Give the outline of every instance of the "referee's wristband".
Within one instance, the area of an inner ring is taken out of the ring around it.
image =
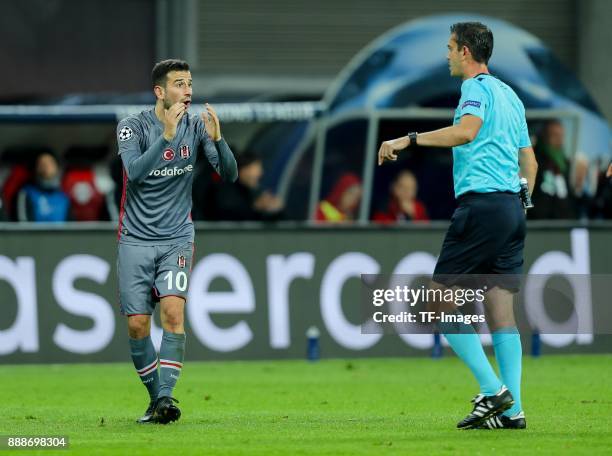
[[[417,132],[410,132],[406,135],[409,139],[409,143],[408,147],[416,146],[417,144]]]

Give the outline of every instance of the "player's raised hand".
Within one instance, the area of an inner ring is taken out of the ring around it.
[[[221,137],[220,123],[217,115],[213,107],[206,103],[205,105],[206,111],[201,114],[201,117],[205,125],[206,130],[209,136],[215,141],[220,141]]]
[[[386,141],[382,143],[378,153],[378,166],[382,165],[386,161],[397,161],[397,152],[409,146],[409,139],[405,137],[401,137],[393,140]]]
[[[172,140],[176,134],[177,126],[186,111],[186,107],[184,103],[178,102],[171,106],[167,109],[164,109],[164,117],[163,121],[164,125],[164,130],[163,137],[168,141]]]

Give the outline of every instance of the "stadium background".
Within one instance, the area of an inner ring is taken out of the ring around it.
[[[609,28],[610,5],[604,0],[592,0],[444,1],[429,2],[384,0],[377,2],[340,0],[327,2],[321,0],[288,2],[273,0],[266,2],[265,7],[246,0],[235,0],[224,2],[185,0],[132,0],[124,2],[73,2],[57,1],[3,2],[1,37],[8,45],[3,48],[3,57],[20,69],[18,78],[11,71],[1,75],[3,102],[18,101],[39,96],[61,96],[69,93],[130,92],[148,91],[151,62],[179,54],[192,63],[197,90],[208,97],[219,93],[267,95],[280,92],[319,98],[337,74],[360,49],[389,29],[404,22],[432,14],[463,12],[476,13],[506,20],[539,37],[584,83],[608,118],[612,113],[612,90],[608,76],[612,63],[601,57],[606,51],[604,37]]]
[[[115,120],[152,102],[148,78],[152,62],[169,57],[186,58],[193,68],[195,100],[205,100],[219,106],[224,134],[239,154],[252,147],[264,157],[264,165],[274,164],[285,150],[266,156],[278,130],[308,124],[315,136],[323,125],[319,119],[326,108],[320,101],[352,58],[372,41],[394,27],[421,17],[455,11],[472,12],[504,20],[537,36],[585,86],[606,119],[612,114],[611,62],[605,58],[611,11],[609,1],[550,1],[376,2],[267,2],[265,7],[248,1],[131,1],[119,2],[5,2],[0,34],[5,43],[3,60],[12,62],[10,69],[0,74],[3,89],[0,110],[0,173],[7,221],[2,223],[0,295],[3,308],[0,329],[2,362],[48,362],[115,361],[125,359],[126,336],[117,312],[114,253],[117,207],[109,204],[105,221],[88,219],[57,225],[11,222],[11,209],[6,192],[15,170],[39,151],[50,148],[64,159],[64,168],[85,164],[89,181],[110,202],[121,189],[109,179],[117,160],[114,133]],[[323,226],[312,223],[313,205],[327,193],[339,169],[362,169],[365,155],[350,156],[358,144],[334,156],[335,139],[329,139],[320,174],[313,174],[310,162],[306,184],[285,194],[291,220],[274,224],[197,222],[197,262],[219,273],[196,276],[187,313],[190,329],[196,336],[189,349],[190,359],[301,358],[305,353],[307,328],[317,326],[322,332],[320,341],[324,357],[428,355],[433,341],[397,343],[397,337],[361,343],[351,339],[367,340],[359,331],[358,278],[359,272],[391,272],[400,261],[425,253],[435,258],[452,208],[449,154],[445,154],[445,174],[427,178],[419,184],[432,194],[447,196],[429,209],[434,220],[425,226],[407,223],[392,227],[372,225],[368,220],[374,204],[363,206],[358,220],[351,226]],[[532,222],[526,253],[526,272],[541,258],[561,251],[575,267],[564,274],[609,274],[612,255],[610,221],[581,219]],[[577,337],[558,344],[544,342],[544,351],[609,352],[610,338],[600,335],[590,340]],[[399,122],[400,127],[445,125],[447,110],[429,117],[417,108]],[[568,142],[574,149],[577,124],[571,110],[533,110],[535,121],[560,117],[569,122]],[[367,131],[367,118],[335,132],[338,142]],[[404,261],[403,273],[429,273],[427,265]],[[262,181],[278,192],[282,179],[266,170]],[[371,199],[380,198],[388,181],[370,184]],[[329,271],[339,277],[336,289],[323,286]],[[364,271],[350,262],[351,255],[365,256]],[[296,263],[294,276],[282,277],[282,268]],[[407,165],[429,166],[417,158]],[[600,154],[610,157],[609,142]],[[89,265],[98,262],[100,269],[94,273]],[[525,348],[530,349],[531,338],[525,337]],[[300,179],[299,171],[288,180]],[[330,315],[342,316],[336,323]]]

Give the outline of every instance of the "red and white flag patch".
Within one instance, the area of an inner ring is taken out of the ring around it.
[[[173,150],[174,149],[168,148],[163,151],[162,156],[163,160],[168,161],[174,160],[175,154]]]

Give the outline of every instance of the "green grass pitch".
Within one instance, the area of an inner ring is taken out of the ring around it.
[[[131,364],[0,366],[0,435],[68,435],[71,449],[62,451],[0,451],[4,454],[117,455],[212,455],[253,454],[257,455],[422,454],[611,454],[612,442],[611,424],[612,418],[612,355],[550,356],[535,359],[525,358],[523,403],[529,427],[526,431],[458,431],[454,424],[471,410],[469,401],[478,390],[467,369],[454,356],[436,360],[426,358],[333,360],[310,363],[305,361],[223,362],[186,362],[175,394],[184,415],[179,422],[168,425],[137,425],[134,420],[146,409],[147,395]]]

